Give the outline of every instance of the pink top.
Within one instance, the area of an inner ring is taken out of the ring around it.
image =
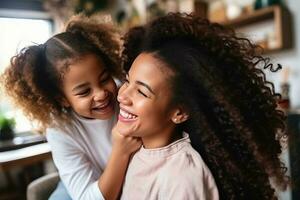
[[[197,151],[191,146],[188,134],[184,133],[183,138],[176,141],[165,147],[153,149],[146,149],[142,147],[133,157],[129,165],[124,184],[121,199],[124,200],[218,200],[219,198],[218,190],[213,177],[210,171]]]

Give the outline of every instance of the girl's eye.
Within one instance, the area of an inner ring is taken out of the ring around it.
[[[100,82],[103,83],[108,82],[106,81],[110,80],[110,75],[107,75],[101,79]]]
[[[147,98],[148,98],[148,96],[140,90],[138,88],[138,93]]]
[[[90,89],[88,89],[83,91],[82,91],[76,94],[76,96],[81,96],[82,97],[86,96],[90,93]]]

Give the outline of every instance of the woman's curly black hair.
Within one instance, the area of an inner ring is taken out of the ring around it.
[[[288,178],[285,174],[286,168],[279,158],[281,151],[280,138],[286,136],[284,113],[277,109],[277,101],[280,95],[274,93],[273,84],[267,81],[261,68],[269,66],[269,62],[260,55],[260,48],[252,43],[247,39],[237,37],[234,31],[191,14],[170,13],[166,16],[157,19],[143,26],[134,27],[124,36],[123,65],[125,72],[129,70],[135,58],[141,53],[151,53],[175,73],[171,80],[173,90],[173,102],[182,104],[189,110],[190,119],[179,127],[190,134],[192,145],[201,155],[210,169],[216,181],[221,199],[255,199],[264,200],[277,199],[273,185],[284,189],[288,183]]]
[[[64,97],[62,90],[62,85],[64,74],[68,69],[70,64],[74,63],[83,56],[89,54],[93,54],[103,61],[111,75],[120,78],[122,77],[121,64],[121,39],[118,32],[111,23],[99,21],[96,17],[87,17],[83,15],[77,15],[72,17],[66,25],[65,31],[55,35],[50,38],[43,44],[29,46],[22,49],[18,54],[11,58],[11,64],[1,76],[1,80],[7,93],[12,99],[17,106],[21,107],[26,115],[32,120],[34,120],[40,124],[43,130],[51,125],[58,125],[63,128],[66,122],[70,122],[70,110],[63,107],[62,100]]]

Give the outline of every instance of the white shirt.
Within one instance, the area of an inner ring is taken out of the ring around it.
[[[60,177],[73,200],[105,200],[98,186],[98,179],[104,170],[111,152],[112,143],[111,140],[111,130],[117,119],[117,115],[107,120],[92,119],[92,120],[82,118],[74,113],[74,119],[71,125],[66,127],[65,131],[59,129],[49,128],[46,132],[47,139],[51,147],[54,162],[59,172]]]
[[[146,149],[142,147],[133,157],[130,163],[127,171],[122,193],[121,200],[218,200],[219,198],[218,190],[214,179],[210,171],[197,151],[191,146],[188,134],[184,134],[183,138],[178,140],[167,146],[161,148],[151,149]]]

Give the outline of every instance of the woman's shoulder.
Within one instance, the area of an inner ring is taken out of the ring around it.
[[[173,197],[183,195],[182,197],[186,198],[188,197],[192,199],[194,198],[198,199],[198,196],[200,199],[209,197],[212,197],[207,199],[218,199],[218,192],[216,184],[214,179],[208,167],[207,167],[200,154],[189,144],[185,146],[182,150],[175,155],[173,163],[170,163],[169,167],[161,173],[159,177],[161,178],[164,183],[162,187],[165,186],[170,193],[177,194]]]
[[[169,172],[179,173],[177,174],[180,176],[186,176],[190,174],[198,175],[202,175],[206,173],[207,167],[202,158],[200,154],[192,147],[190,143],[187,143],[182,149],[174,154],[168,159],[170,163],[169,163],[167,168],[170,168]]]
[[[180,150],[167,159],[167,163],[164,168],[160,173],[159,177],[161,177],[167,183],[175,183],[189,185],[196,185],[205,183],[210,185],[214,185],[214,179],[211,172],[207,166],[199,153],[192,147],[190,143],[186,143]]]

